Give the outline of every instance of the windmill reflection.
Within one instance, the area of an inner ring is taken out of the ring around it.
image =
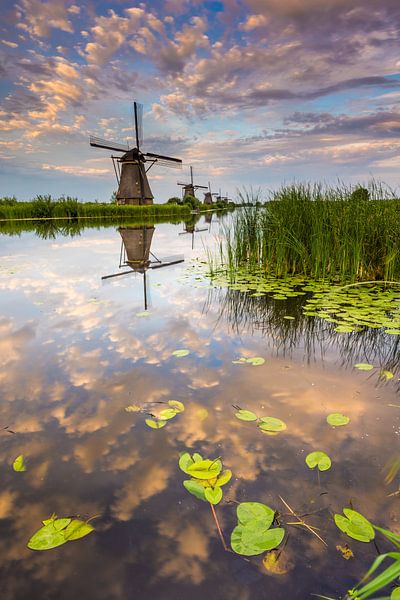
[[[194,242],[195,234],[200,232],[209,231],[209,227],[201,228],[197,228],[197,223],[200,217],[199,215],[194,215],[188,220],[184,221],[183,226],[183,231],[178,234],[183,235],[189,234],[192,236],[191,243],[191,249],[194,250]]]
[[[149,281],[147,273],[148,269],[157,269],[170,266],[184,262],[184,255],[177,255],[161,258],[156,256],[151,250],[151,246],[155,229],[154,225],[144,225],[136,227],[119,227],[118,231],[121,237],[121,244],[119,264],[119,268],[129,267],[129,269],[112,274],[102,276],[102,280],[108,280],[117,277],[134,273],[138,273],[143,275],[143,287],[144,307],[147,311],[149,303]]]

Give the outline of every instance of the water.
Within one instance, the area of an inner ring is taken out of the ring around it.
[[[278,600],[311,598],[312,593],[338,597],[359,580],[376,555],[376,547],[346,538],[334,525],[331,514],[351,504],[374,523],[400,533],[398,496],[387,496],[397,489],[398,481],[385,486],[385,465],[399,448],[400,432],[396,335],[389,341],[376,331],[361,335],[333,334],[329,326],[311,317],[301,324],[280,320],[281,305],[258,298],[243,304],[243,294],[208,289],[195,270],[186,277],[192,258],[204,255],[204,245],[213,243],[221,227],[215,216],[211,228],[201,220],[196,227],[208,230],[183,236],[183,225],[155,225],[150,248],[156,258],[184,254],[186,262],[147,271],[146,300],[143,274],[139,272],[104,280],[100,277],[119,272],[121,238],[117,226],[84,230],[78,236],[41,239],[30,231],[17,237],[0,236],[0,364],[1,428],[1,441],[0,532],[1,598],[16,600],[39,597],[46,600],[94,599],[219,600]],[[265,503],[281,513],[281,522],[289,534],[282,556],[284,574],[270,575],[262,565],[262,555],[246,560],[223,549],[208,505],[188,494],[181,484],[186,477],[177,466],[179,453],[186,450],[213,458],[220,456],[233,475],[216,510],[227,541],[236,522],[235,503],[252,500]],[[94,534],[49,551],[35,552],[25,546],[31,536],[50,515],[93,517]],[[144,414],[126,412],[124,407],[168,400],[182,400],[186,409],[158,431],[146,427]],[[236,420],[232,404],[286,421],[288,429],[274,438],[264,434],[253,424]],[[304,457],[313,450],[324,450],[332,457],[332,470],[318,475],[306,467]],[[293,521],[279,496],[316,528],[328,547],[303,528],[284,524]],[[333,429],[324,421],[330,412],[342,412],[352,419],[348,426]],[[239,356],[262,356],[266,364],[257,367],[231,364]],[[27,472],[15,474],[10,465],[18,454],[26,456]],[[390,382],[379,380],[379,370],[389,362],[396,375]],[[335,546],[348,543],[356,557],[346,562]],[[368,373],[353,369],[354,363],[368,361],[378,368]],[[171,356],[175,349],[189,349],[190,355],[180,358]],[[389,545],[379,538],[379,551],[389,550]],[[149,305],[150,316],[142,316],[145,300]]]

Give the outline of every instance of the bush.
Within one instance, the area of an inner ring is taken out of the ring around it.
[[[370,195],[369,190],[363,187],[359,187],[355,189],[352,191],[350,198],[353,201],[367,201],[370,199]]]
[[[173,204],[182,205],[183,203],[181,198],[177,197],[172,197],[168,199],[167,204]]]
[[[186,195],[183,200],[183,203],[189,205],[190,205],[193,210],[197,209],[200,207],[201,203],[196,197],[190,195]]]

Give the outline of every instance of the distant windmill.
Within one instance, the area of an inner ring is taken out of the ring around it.
[[[114,169],[118,184],[118,190],[116,196],[118,204],[153,204],[153,195],[150,188],[147,177],[147,173],[154,164],[169,167],[181,168],[182,160],[177,158],[156,154],[150,152],[144,153],[140,150],[143,142],[143,128],[142,124],[143,106],[135,101],[134,104],[134,138],[136,143],[135,147],[130,149],[128,145],[116,143],[94,136],[90,136],[90,145],[95,147],[107,149],[123,153],[122,157],[112,156]],[[149,166],[146,168],[146,162]]]
[[[147,270],[161,268],[184,262],[184,255],[178,255],[162,258],[156,257],[151,251],[151,244],[155,228],[152,224],[151,226],[131,227],[119,227],[118,230],[121,236],[121,243],[119,268],[128,267],[130,269],[104,276],[100,279],[105,280],[133,273],[138,273],[143,275],[144,306],[147,311],[149,300],[149,296]]]
[[[207,231],[208,231],[208,227],[204,228],[197,228],[196,223],[197,218],[194,218],[184,222],[184,231],[180,232],[179,235],[191,234],[192,238],[192,242],[191,247],[193,251],[194,248],[194,240],[195,234],[200,232]]]
[[[207,186],[197,185],[194,184],[193,175],[193,169],[191,165],[190,168],[190,183],[184,183],[178,182],[177,185],[182,186],[182,193],[183,199],[184,197],[189,195],[194,197],[195,195],[195,190],[200,189],[208,189]]]
[[[214,193],[211,192],[211,185],[209,181],[208,183],[208,191],[206,192],[204,192],[204,201],[203,199],[204,204],[207,204],[212,205],[213,203],[213,196],[218,198],[218,194]]]

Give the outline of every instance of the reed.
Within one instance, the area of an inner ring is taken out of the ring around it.
[[[235,270],[245,265],[250,269],[262,267],[266,273],[279,277],[297,274],[303,274],[315,279],[326,279],[334,281],[391,280],[400,279],[400,202],[389,188],[372,181],[367,188],[359,186],[352,187],[341,184],[335,187],[328,187],[321,184],[291,184],[271,193],[266,203],[260,208],[246,207],[234,213],[231,227],[226,232],[220,260],[234,277]],[[260,204],[259,197],[253,197],[251,203]]]

